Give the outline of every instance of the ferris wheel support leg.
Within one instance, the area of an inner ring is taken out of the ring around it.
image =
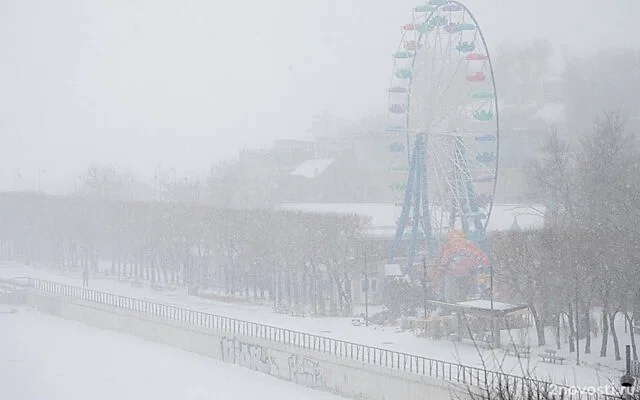
[[[410,277],[412,274],[414,257],[416,254],[418,231],[420,223],[421,185],[420,187],[421,177],[424,173],[421,168],[420,160],[421,160],[422,147],[421,145],[422,141],[420,135],[416,139],[416,147],[414,151],[414,155],[416,162],[415,182],[416,186],[413,193],[413,223],[411,235],[411,240],[409,248],[407,250],[407,259],[406,274]]]
[[[398,224],[393,242],[389,252],[389,260],[392,261],[395,259],[397,248],[402,239],[410,211],[411,205],[411,200],[414,188],[414,176],[417,170],[417,165],[416,152],[414,149],[411,159],[407,181],[406,188],[401,215],[399,219]]]
[[[478,215],[479,209],[478,205],[475,201],[476,193],[474,189],[473,184],[470,178],[471,175],[467,165],[464,164],[465,168],[465,172],[464,176],[468,177],[464,181],[465,186],[466,198],[469,202],[469,208],[475,215],[473,219],[474,231],[477,235],[481,236],[484,234],[483,230],[482,216]]]
[[[429,206],[429,202],[428,181],[426,172],[427,158],[427,143],[428,137],[425,136],[423,147],[419,161],[419,169],[424,172],[420,175],[420,184],[422,195],[422,218],[421,220],[423,229],[425,236],[427,256],[432,259],[436,257],[436,245],[433,236],[431,222],[431,216]]]

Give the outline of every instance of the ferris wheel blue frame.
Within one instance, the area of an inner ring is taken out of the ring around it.
[[[434,260],[438,252],[438,237],[432,226],[427,171],[427,161],[430,155],[427,150],[428,133],[418,132],[410,133],[408,124],[409,110],[408,103],[403,106],[396,104],[390,106],[390,113],[405,114],[407,121],[404,126],[393,125],[386,129],[393,133],[405,133],[408,159],[409,163],[401,211],[393,241],[388,256],[391,264],[398,256],[400,245],[405,241],[405,232],[410,225],[412,231],[405,247],[406,263],[402,269],[405,276],[412,276],[414,263],[419,247],[423,248],[430,261]],[[413,11],[430,13],[424,24],[432,24],[431,18],[437,9],[442,7],[457,8],[467,13],[473,21],[485,51],[491,76],[495,111],[495,166],[493,187],[490,194],[491,198],[486,212],[482,212],[474,201],[464,205],[471,211],[466,213],[452,201],[449,212],[449,226],[453,228],[456,218],[460,218],[462,230],[466,238],[478,244],[484,249],[487,224],[493,207],[498,171],[499,139],[499,115],[497,105],[497,92],[491,60],[484,36],[471,12],[460,2],[453,0],[431,0],[427,5],[418,7]],[[457,161],[451,174],[452,190],[459,199],[475,199],[474,183],[464,161],[466,155],[462,137],[452,135],[454,142],[452,158]],[[399,69],[393,75],[411,81],[411,70]],[[488,115],[485,111],[474,111],[474,118],[485,120]],[[406,58],[410,52],[398,51],[395,58]],[[487,140],[490,135],[478,136],[475,140]],[[483,153],[476,156],[479,161],[489,154]],[[404,92],[396,87],[391,87],[390,92]],[[474,47],[467,49],[458,48],[458,51],[473,51]],[[439,27],[437,18],[433,25]],[[416,136],[411,144],[411,135]],[[407,24],[409,28],[415,24]],[[472,45],[464,42],[467,47]],[[399,143],[394,144],[400,147]]]

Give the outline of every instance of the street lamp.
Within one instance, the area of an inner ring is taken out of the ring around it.
[[[423,257],[422,261],[423,263],[423,296],[424,320],[428,319],[427,318],[427,272],[426,257]]]
[[[489,294],[490,300],[490,307],[491,313],[493,316],[494,306],[494,279],[493,262],[490,262],[489,268],[490,280],[490,290]]]
[[[368,316],[368,301],[369,283],[368,276],[367,257],[367,253],[365,250],[364,255],[364,274],[365,296],[365,325],[367,326],[369,325]]]
[[[580,347],[579,336],[579,309],[578,311],[579,303],[579,296],[578,283],[579,285],[578,271],[576,266],[575,281],[575,315],[576,313],[575,322],[576,346],[576,365],[580,365],[580,350],[579,345]]]

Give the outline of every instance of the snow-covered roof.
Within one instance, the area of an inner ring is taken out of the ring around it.
[[[491,304],[490,300],[476,299],[478,300],[473,300],[461,302],[455,304],[466,308],[470,308],[482,310],[491,310]],[[521,305],[516,305],[498,302],[493,301],[493,309],[500,311],[508,311],[521,309],[525,309],[528,307]]]
[[[370,218],[370,224],[366,227],[366,231],[369,236],[381,238],[393,237],[396,230],[396,223],[401,213],[401,207],[388,203],[290,203],[281,205],[277,209],[292,210],[324,214],[355,214]],[[513,204],[494,205],[492,211],[488,226],[486,231],[506,231],[511,230],[515,222],[520,229],[540,229],[543,225],[545,208],[541,205]]]
[[[314,178],[320,175],[325,169],[331,165],[335,161],[332,159],[312,159],[304,162],[295,169],[290,175],[301,176],[308,178]]]
[[[280,209],[303,211],[312,213],[329,214],[355,214],[371,218],[370,226],[373,228],[378,227],[395,227],[397,217],[396,213],[399,208],[390,203],[292,203],[290,204],[284,204],[278,207]]]

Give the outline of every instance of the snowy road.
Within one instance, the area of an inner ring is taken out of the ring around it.
[[[14,314],[4,312],[5,308],[0,307],[0,399],[15,400],[112,400],[116,399],[129,400],[222,399],[226,400],[243,399],[283,400],[292,399],[335,400],[344,398],[310,389],[263,374],[160,344],[146,341],[124,334],[100,330],[75,322],[24,309]]]

